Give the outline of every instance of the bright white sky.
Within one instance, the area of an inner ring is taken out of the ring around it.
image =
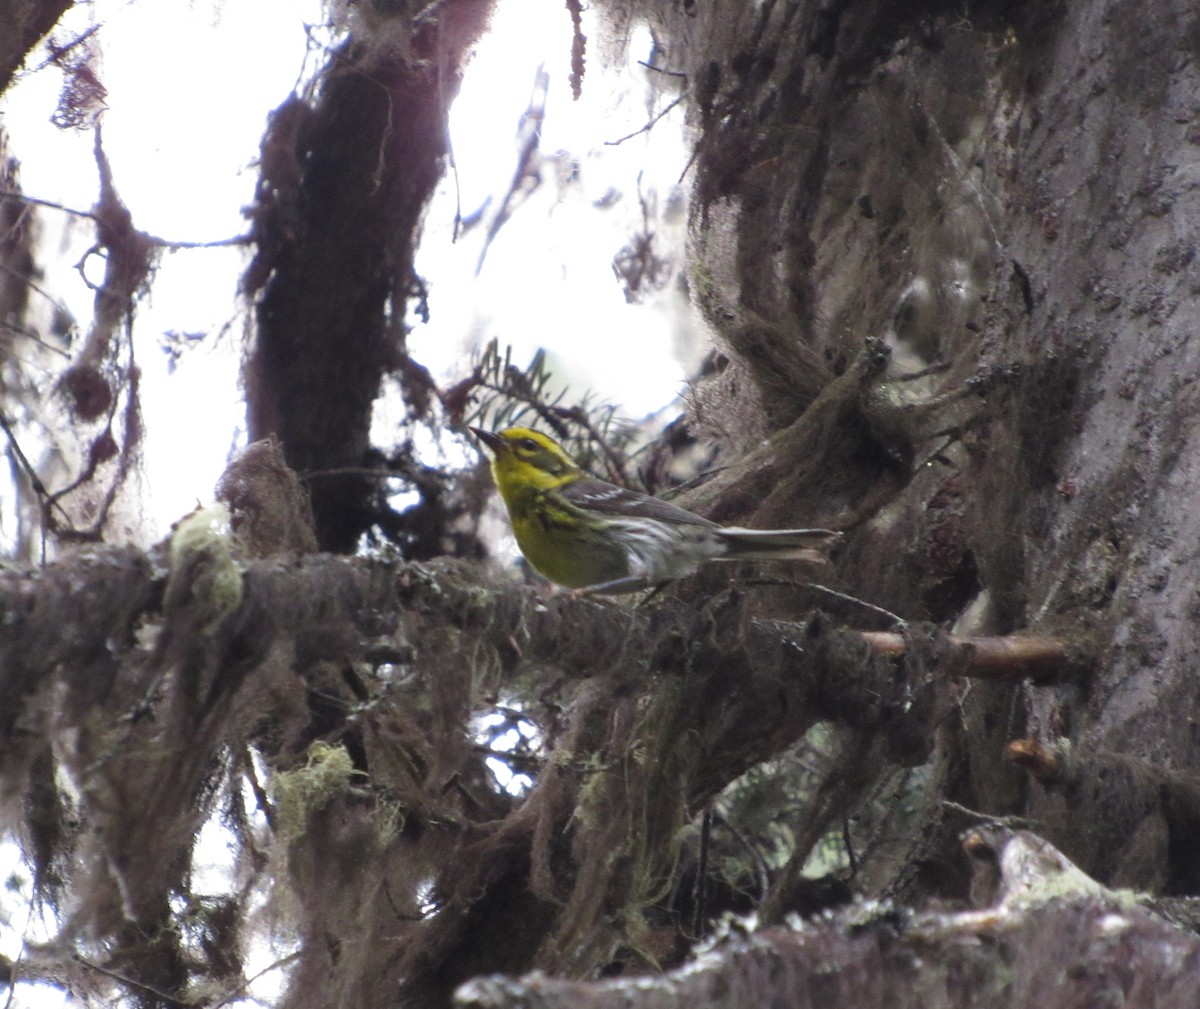
[[[455,180],[447,178],[431,206],[417,266],[430,285],[431,321],[411,336],[412,354],[442,379],[460,378],[471,352],[493,336],[512,347],[518,364],[546,346],[554,375],[579,393],[591,388],[636,419],[671,402],[697,355],[694,323],[673,289],[642,305],[627,305],[610,263],[640,220],[637,184],[663,204],[675,193],[687,159],[678,108],[648,132],[616,146],[604,145],[643,127],[667,99],[651,99],[638,59],[650,56],[649,31],[636,32],[628,66],[607,69],[590,47],[582,101],[572,102],[568,82],[571,24],[562,0],[501,0],[491,34],[479,45],[453,113],[451,128],[463,215],[502,198],[516,164],[516,124],[527,106],[538,67],[544,65],[551,79],[541,151],[569,151],[581,164],[578,183],[566,189],[546,183],[500,232],[476,278],[483,227],[452,244]],[[98,22],[107,105],[102,130],[118,189],[141,229],[167,240],[196,242],[229,238],[247,230],[240,211],[252,199],[257,151],[268,112],[319,67],[326,35],[318,0],[255,0],[251,3],[192,0],[99,0],[73,8],[57,35],[64,39]],[[177,251],[164,256],[149,298],[138,310],[135,345],[144,376],[146,540],[156,539],[181,515],[208,498],[232,448],[244,441],[244,408],[235,395],[245,313],[235,294],[247,252],[227,248]],[[63,132],[50,124],[62,77],[51,67],[27,72],[0,107],[27,193],[71,207],[89,209],[98,192],[89,133]],[[47,287],[67,304],[85,329],[93,296],[72,269],[90,242],[89,224],[44,211],[50,233],[67,224],[66,249],[43,248]],[[208,333],[168,379],[163,333]],[[658,237],[682,250],[683,212]],[[624,195],[610,210],[598,211],[592,204],[612,189]],[[384,407],[378,424],[391,423]]]
[[[633,419],[662,408],[676,396],[702,342],[680,296],[669,291],[643,305],[628,305],[610,269],[612,258],[641,221],[637,184],[662,205],[675,195],[687,160],[678,109],[649,131],[615,147],[604,144],[642,128],[667,99],[652,99],[637,59],[650,56],[649,32],[636,33],[628,65],[606,70],[591,46],[582,101],[572,102],[568,82],[571,24],[562,0],[501,0],[491,34],[480,44],[453,112],[451,129],[463,215],[503,196],[516,165],[516,129],[542,65],[551,79],[541,151],[569,151],[580,163],[578,184],[562,188],[547,180],[501,231],[477,277],[483,227],[451,243],[456,197],[453,179],[446,179],[429,210],[417,267],[430,284],[431,322],[413,332],[412,354],[444,381],[462,376],[471,351],[496,335],[520,364],[546,346],[554,372],[575,390],[593,389]],[[321,65],[322,53],[324,17],[319,0],[95,0],[74,6],[55,33],[61,41],[99,23],[103,81],[109,92],[102,127],[115,181],[139,228],[167,240],[197,242],[225,239],[246,232],[241,210],[253,197],[257,151],[268,113]],[[233,247],[167,253],[135,321],[135,347],[143,378],[145,523],[134,537],[146,543],[161,537],[174,520],[209,498],[231,450],[244,441],[244,407],[236,390],[245,316],[235,292],[248,252]],[[64,132],[50,124],[63,79],[38,54],[0,107],[26,194],[85,211],[98,195],[91,133]],[[86,331],[93,295],[73,268],[92,241],[91,223],[46,209],[40,261],[47,273],[41,285],[68,306]],[[166,332],[207,334],[170,375],[160,342]],[[63,1002],[57,989],[20,985],[13,1005],[48,1009]],[[26,922],[0,923],[0,952],[16,957]],[[684,213],[659,232],[662,253],[682,251]],[[11,520],[11,488],[0,474],[0,552]],[[0,878],[20,869],[15,845],[0,845]],[[603,212],[592,205],[612,190],[623,195]],[[205,846],[220,870],[220,841]],[[594,41],[594,25],[585,11],[585,30]]]

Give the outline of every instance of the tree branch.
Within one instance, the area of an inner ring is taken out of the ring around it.
[[[459,988],[454,1003],[462,1009],[683,1009],[694,1006],[729,1009],[768,1004],[800,1009],[852,1006],[861,1009],[967,1009],[985,1004],[1035,1005],[1048,1009],[1103,1004],[1118,977],[1127,990],[1159,994],[1161,1005],[1200,1005],[1200,941],[1141,908],[1119,908],[1097,897],[1075,897],[1003,915],[933,913],[910,916],[882,907],[871,918],[859,907],[813,923],[735,935],[682,968],[663,975],[593,982],[575,982],[540,976],[479,978]],[[998,985],[993,996],[979,989],[980,983]]]

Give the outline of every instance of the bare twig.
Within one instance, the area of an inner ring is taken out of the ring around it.
[[[811,583],[804,586],[818,593],[840,601],[848,603],[885,618],[894,626],[902,630],[908,627],[908,622],[902,617],[874,604],[819,584]]]
[[[677,78],[686,79],[687,75],[685,72],[677,71],[671,71],[655,65],[643,60],[638,60],[637,63],[645,68],[667,76],[671,76]]]
[[[251,976],[219,1002],[214,1004],[210,1009],[221,1009],[243,993],[258,979],[273,971],[280,969],[297,960],[301,955],[301,951],[297,951],[273,962]]]
[[[997,816],[972,809],[954,801],[942,799],[939,805],[951,811],[957,812],[974,820],[998,825],[1011,829],[1032,829],[1039,826],[1039,821],[1025,817],[1013,815],[1005,816]]]
[[[151,235],[144,235],[145,240],[152,246],[168,249],[197,249],[247,245],[253,240],[249,234],[207,241],[177,241]],[[99,222],[97,215],[93,212],[70,207],[55,201],[31,196],[15,190],[0,189],[0,198],[9,198],[18,200],[29,205],[38,206],[59,211],[71,215]]]
[[[87,968],[111,978],[130,988],[135,988],[149,993],[169,1004],[185,1009],[187,1004],[179,999],[157,988],[91,961],[76,953],[73,957],[74,961]]]
[[[678,95],[650,120],[639,129],[615,140],[604,142],[606,146],[617,146],[643,133],[648,132],[677,105],[681,102],[687,91]]]

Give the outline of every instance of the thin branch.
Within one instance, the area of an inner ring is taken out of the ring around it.
[[[710,804],[702,815],[699,857],[693,891],[693,913],[690,938],[695,939],[700,937],[703,933],[704,922],[707,916],[708,892],[708,864],[710,848],[713,811]]]
[[[687,73],[679,71],[671,71],[661,67],[656,66],[644,60],[638,60],[637,63],[647,69],[664,75],[683,79],[687,79]]]
[[[253,243],[253,238],[249,233],[226,238],[203,241],[191,241],[171,240],[152,235],[145,235],[146,240],[153,246],[173,250],[200,249],[247,246]]]
[[[681,184],[700,155],[701,145],[698,141],[694,146],[688,160],[685,165],[680,174],[677,182]]]
[[[411,482],[414,478],[408,473],[386,471],[378,468],[362,467],[340,467],[310,471],[305,471],[299,474],[301,480],[310,480],[341,476],[364,476],[379,479],[401,479]]]
[[[56,508],[63,519],[69,523],[70,516],[58,501],[60,494],[51,494],[42,481],[31,463],[25,455],[7,419],[0,413],[0,426],[9,442],[10,448],[20,467],[30,482],[30,485],[39,501],[42,514],[43,534],[46,526],[50,524],[49,512],[51,508]],[[45,546],[43,535],[43,555]]]
[[[0,262],[0,271],[18,280],[43,297],[68,317],[72,316],[70,310],[59,300],[29,277]]]
[[[302,951],[297,951],[273,962],[257,972],[236,988],[220,1001],[214,1004],[210,1009],[219,1009],[228,1004],[247,990],[255,982],[266,974],[284,967],[300,958]]]
[[[515,167],[507,189],[487,230],[476,265],[476,276],[480,273],[492,244],[501,230],[515,211],[541,183],[539,170],[541,127],[545,117],[550,78],[542,64],[536,70],[528,106],[520,118],[517,129],[518,155]]]
[[[616,140],[603,142],[607,146],[617,146],[643,133],[648,132],[677,105],[681,102],[685,95],[686,91],[678,95],[650,120],[640,128]]]
[[[70,361],[70,353],[42,338],[37,332],[29,328],[6,321],[0,321],[0,328],[14,335],[37,344],[47,351],[57,355]],[[25,359],[22,359],[24,363],[32,363]]]
[[[718,810],[714,811],[714,816],[718,817],[721,825],[747,852],[754,865],[755,881],[759,889],[757,899],[761,902],[766,896],[769,890],[771,869],[767,859],[757,845],[727,817]]]
[[[1002,826],[1011,829],[1033,829],[1040,826],[1039,821],[1025,817],[1012,815],[1006,816],[996,816],[975,810],[953,801],[944,799],[939,801],[942,807],[961,814],[973,820]]]
[[[517,773],[535,774],[541,772],[546,764],[546,758],[538,755],[527,752],[523,753],[517,750],[499,750],[483,744],[474,744],[471,750],[484,756],[496,758],[506,764]]]
[[[816,583],[809,583],[805,587],[818,593],[840,601],[848,603],[885,618],[895,627],[902,631],[908,627],[908,623],[905,619],[894,613],[869,602]]]
[[[247,234],[206,241],[177,241],[142,233],[144,238],[152,246],[169,249],[197,249],[247,245],[251,243],[252,236]],[[19,191],[0,189],[0,198],[12,198],[30,205],[43,207],[90,220],[99,223],[97,215],[91,211],[79,210],[51,200],[30,196]]]
[[[95,221],[97,216],[89,211],[82,211],[51,200],[34,197],[17,190],[0,189],[0,198],[12,198],[27,204],[57,210],[61,212]]]
[[[49,57],[27,73],[36,73],[50,66],[62,66],[63,58],[73,50],[87,41],[96,33],[104,27],[104,23],[97,23],[90,26],[68,42],[60,46],[54,43],[53,38],[47,40],[47,48],[50,53]]]
[[[143,990],[181,1009],[187,1009],[187,1003],[159,989],[93,962],[78,954],[74,954],[72,959],[83,966],[111,978],[128,987]]]
[[[566,6],[572,22],[571,70],[569,77],[572,90],[573,99],[578,101],[581,97],[586,58],[586,38],[582,29],[582,7],[581,0],[566,0]]]
[[[35,493],[41,497],[48,497],[49,493],[32,465],[22,450],[10,425],[6,418],[0,413],[0,427],[7,437],[11,449],[30,482]]]
[[[859,866],[854,850],[850,827],[850,818],[843,818],[842,823],[842,840],[846,853],[851,877],[858,876]]]

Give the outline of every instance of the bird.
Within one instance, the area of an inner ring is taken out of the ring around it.
[[[692,574],[709,561],[764,560],[784,559],[828,563],[816,548],[829,546],[841,538],[841,533],[824,529],[789,529],[759,530],[721,525],[660,498],[630,490],[588,475],[553,438],[527,427],[512,427],[496,433],[473,427],[468,428],[491,453],[491,472],[508,512],[518,546],[531,566],[551,581],[584,594],[619,594],[657,588]]]

